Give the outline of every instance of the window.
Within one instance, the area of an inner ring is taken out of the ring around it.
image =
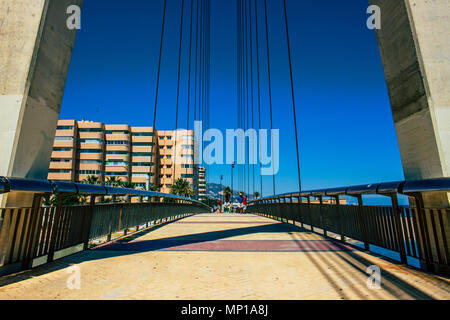
[[[103,142],[103,140],[101,139],[79,139],[78,141],[81,143],[98,143],[102,144]]]
[[[164,146],[159,146],[159,149],[162,149],[160,150],[164,149]]]
[[[190,150],[188,149],[193,150],[194,148],[194,146],[192,145],[182,145],[182,149],[187,149]]]
[[[132,173],[132,177],[146,177],[150,174],[147,173]]]
[[[79,128],[79,132],[102,132],[104,131],[100,128]]]
[[[189,159],[194,159],[194,155],[188,155],[184,154],[183,153],[182,158]]]
[[[149,152],[136,152],[132,153],[132,156],[135,157],[149,157],[153,156],[153,153]]]
[[[61,151],[65,152],[70,151],[72,151],[72,148],[65,148],[59,147],[55,147],[54,149],[53,147],[53,151],[57,151],[55,152]]]
[[[59,169],[49,169],[49,173],[63,173],[68,174],[66,173],[71,173],[71,170]]]
[[[100,149],[81,149],[77,152],[82,153],[100,153],[103,151]]]
[[[167,169],[171,169],[172,167],[172,165],[167,165],[166,167]]]
[[[77,170],[77,174],[82,175],[101,175],[101,171],[93,170]]]
[[[74,126],[57,126],[57,130],[73,130]]]
[[[132,136],[152,136],[155,135],[151,132],[134,132],[133,131]]]
[[[105,172],[105,176],[128,176],[128,172]]]
[[[104,162],[101,160],[80,160],[80,164],[101,164]]]
[[[190,164],[182,164],[182,168],[188,169],[189,168],[194,168],[194,165]]]
[[[170,149],[168,150],[172,149],[172,146],[167,146],[167,149]]]
[[[73,141],[73,137],[59,136],[55,136],[55,141]]]
[[[154,163],[148,162],[134,162],[133,161],[132,166],[137,167],[149,167],[154,165]]]
[[[62,163],[66,163],[71,162],[71,159],[56,159],[52,158],[51,161],[52,162]]]
[[[129,145],[129,141],[123,140],[109,140],[111,141],[106,141],[106,144],[109,145]]]
[[[172,140],[172,136],[167,136],[167,140]]]
[[[130,153],[127,151],[106,151],[106,155],[127,155]]]
[[[186,179],[193,179],[194,177],[194,175],[192,174],[183,174],[182,173],[181,178]]]
[[[105,131],[105,134],[129,134],[129,131],[125,130],[109,130]]]
[[[194,136],[190,135],[184,135],[182,138],[182,140],[194,140]]]
[[[133,146],[152,146],[155,144],[148,142],[133,142]]]
[[[172,175],[166,175],[166,178],[170,179],[171,177],[172,179]]]
[[[167,189],[168,188],[171,188],[173,186],[170,184],[166,184]]]
[[[107,161],[106,160],[105,165],[110,166],[128,166],[128,162],[124,161],[117,161],[111,160],[113,161]]]

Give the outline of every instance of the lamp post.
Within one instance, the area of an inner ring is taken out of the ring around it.
[[[224,203],[224,190],[222,182],[223,180],[223,175],[221,175],[220,178],[220,184],[222,188],[222,200]]]
[[[231,196],[230,200],[232,204],[233,202],[233,183],[234,182],[233,175],[233,170],[235,166],[235,162],[233,162],[231,166]]]

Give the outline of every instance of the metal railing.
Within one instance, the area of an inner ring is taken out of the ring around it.
[[[288,193],[261,198],[250,202],[247,211],[248,212],[288,221],[299,222],[302,227],[308,226],[311,231],[318,232],[328,237],[330,232],[341,241],[347,241],[348,238],[362,242],[366,250],[372,250],[374,246],[396,252],[399,256],[401,263],[409,263],[412,258],[418,259],[421,268],[427,271],[446,274],[450,274],[450,256],[449,252],[450,228],[450,209],[446,207],[429,207],[424,205],[424,197],[430,194],[441,194],[444,198],[450,190],[450,178],[441,178],[417,181],[403,181],[307,191]],[[380,195],[389,197],[392,205],[386,206],[364,205],[362,196]],[[410,201],[411,206],[400,206],[398,200],[398,194],[406,195]],[[354,197],[357,201],[357,205],[342,204],[340,196]],[[330,199],[329,203],[324,203],[324,199]]]
[[[0,193],[32,194],[33,202],[30,207],[0,209],[0,275],[8,274],[31,268],[44,263],[50,262],[59,257],[75,252],[87,249],[92,240],[104,237],[106,242],[111,240],[112,235],[120,231],[126,234],[131,227],[139,231],[139,226],[152,224],[194,214],[212,211],[210,207],[196,200],[169,194],[99,185],[95,185],[58,181],[47,181],[0,177]],[[64,200],[74,196],[88,196],[88,204],[72,205],[64,205]],[[53,206],[43,206],[43,200],[51,195],[57,195],[57,204]],[[112,203],[99,203],[96,199],[112,197]],[[125,198],[123,202],[117,202],[120,197]]]

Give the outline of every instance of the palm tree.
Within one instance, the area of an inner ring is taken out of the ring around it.
[[[121,182],[119,186],[125,188],[132,189],[136,189],[136,184],[132,182]]]
[[[83,181],[82,179],[82,183],[89,184],[99,184],[100,180],[99,180],[98,176],[94,176],[91,175],[87,176]]]
[[[110,176],[112,177],[108,177],[105,183],[105,185],[111,186],[115,186],[118,187],[122,186],[123,182],[122,181],[119,177],[115,176]]]
[[[230,187],[225,187],[223,192],[224,194],[225,202],[230,202],[231,197],[232,195],[232,191]]]
[[[176,195],[185,197],[189,197],[193,196],[193,191],[188,181],[184,179],[180,178],[176,180],[176,182],[172,185],[171,189],[171,193]]]
[[[254,194],[254,198],[257,199],[260,197],[260,193],[257,191],[255,191]]]

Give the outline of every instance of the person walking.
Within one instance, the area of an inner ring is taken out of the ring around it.
[[[220,199],[218,205],[219,213],[222,213],[222,202]]]
[[[243,213],[247,212],[246,211],[247,205],[247,196],[244,196],[243,201]]]
[[[243,195],[244,194],[240,193],[238,198],[237,199],[238,203],[239,203],[238,207],[239,213],[243,213],[243,199],[244,201]]]

